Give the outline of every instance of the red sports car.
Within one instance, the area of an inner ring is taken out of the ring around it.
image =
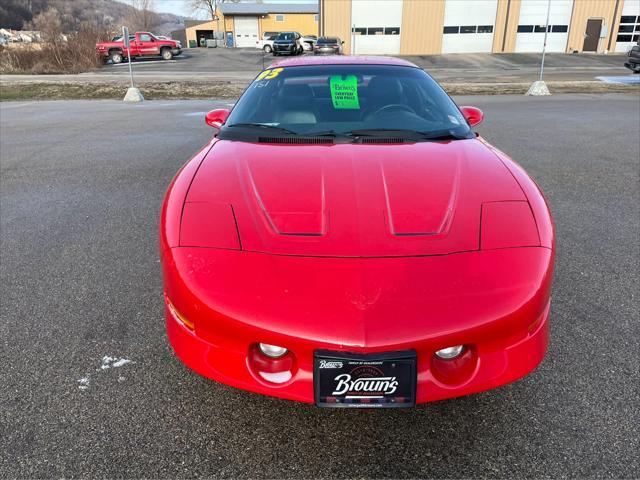
[[[206,122],[218,130],[209,143],[181,169],[168,188],[161,215],[160,238],[168,337],[178,357],[193,370],[216,381],[259,393],[329,407],[401,407],[474,393],[509,383],[529,373],[543,358],[548,342],[550,299],[554,258],[554,229],[549,209],[538,187],[518,165],[471,130],[484,116],[476,107],[458,107],[427,73],[402,59],[333,56],[300,58],[279,62],[260,73],[231,110],[215,110],[206,115]]]

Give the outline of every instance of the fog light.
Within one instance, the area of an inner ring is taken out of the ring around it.
[[[457,357],[462,353],[464,349],[464,345],[456,345],[439,350],[435,352],[436,356],[442,359],[447,359],[445,360],[453,359]]]
[[[259,343],[259,348],[262,353],[267,356],[273,358],[278,358],[284,356],[288,351],[286,348],[269,344]]]
[[[297,364],[294,352],[282,347],[266,344],[252,344],[249,349],[247,359],[247,365],[251,373],[259,380],[266,383],[271,386],[278,386],[286,384],[292,380],[296,374],[297,370]]]

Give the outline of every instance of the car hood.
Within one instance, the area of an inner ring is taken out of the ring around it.
[[[300,145],[260,144],[222,140],[215,143],[198,170],[187,195],[182,221],[180,245],[185,246],[215,246],[282,255],[341,257],[373,257],[438,255],[479,249],[481,206],[483,202],[527,200],[520,187],[498,157],[480,139],[441,142],[424,142],[394,145]],[[222,237],[219,245],[212,244],[210,239]]]

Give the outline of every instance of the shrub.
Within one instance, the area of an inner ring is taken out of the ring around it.
[[[54,74],[63,73],[80,73],[98,68],[102,63],[94,44],[108,38],[108,30],[85,24],[78,31],[68,35],[64,35],[61,28],[60,15],[54,8],[41,13],[34,18],[30,27],[41,32],[45,43],[18,45],[13,48],[1,48],[0,53],[0,73]]]

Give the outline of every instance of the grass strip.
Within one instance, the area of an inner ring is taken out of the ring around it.
[[[31,100],[101,99],[123,99],[128,85],[120,83],[78,82],[44,82],[40,83],[22,82],[1,82],[0,87],[0,101]],[[247,87],[246,83],[214,81],[206,82],[143,82],[138,85],[146,100],[165,99],[237,99]],[[527,93],[530,83],[442,83],[445,90],[452,95],[485,95],[522,94]],[[573,82],[546,82],[552,93],[640,93],[640,85],[617,84],[593,81]]]

